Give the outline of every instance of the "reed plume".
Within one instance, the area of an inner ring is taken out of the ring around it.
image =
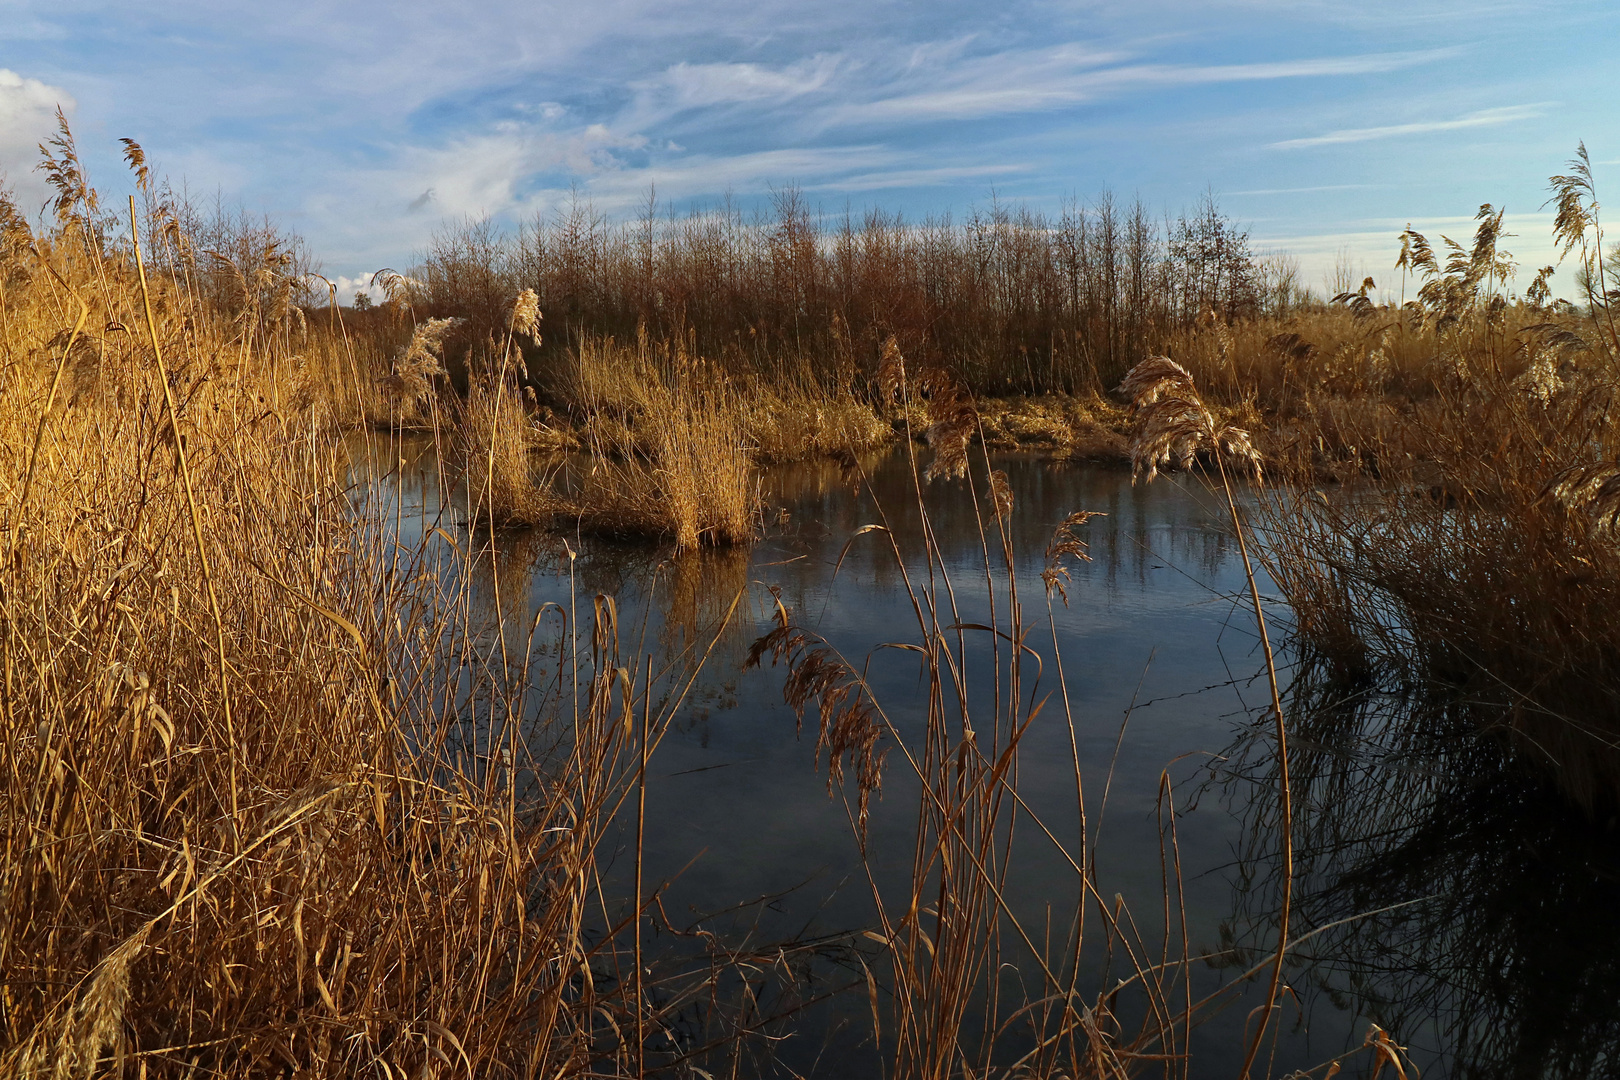
[[[1189,468],[1200,453],[1209,453],[1258,477],[1261,473],[1261,457],[1245,429],[1218,422],[1198,394],[1191,375],[1180,365],[1165,357],[1149,357],[1130,370],[1116,390],[1130,401],[1138,423],[1129,447],[1134,479],[1153,480],[1161,467],[1174,462],[1182,469]]]

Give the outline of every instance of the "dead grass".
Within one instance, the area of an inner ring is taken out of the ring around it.
[[[569,1075],[638,1069],[641,1050],[622,1032],[663,1029],[650,980],[605,985],[629,934],[588,940],[587,921],[604,903],[593,868],[600,831],[622,803],[684,690],[618,653],[616,620],[600,606],[547,699],[532,699],[528,654],[513,659],[475,632],[474,591],[443,566],[470,558],[437,535],[404,549],[375,501],[346,487],[348,459],[319,400],[297,391],[283,343],[254,334],[194,295],[181,267],[154,260],[142,282],[126,228],[99,210],[63,129],[58,221],[49,236],[9,236],[0,264],[5,316],[0,322],[0,504],[3,515],[0,758],[0,1073],[22,1077]],[[544,763],[530,758],[527,726],[559,719],[571,737]],[[689,986],[658,990],[662,1003],[690,1001]],[[162,236],[163,218],[146,215],[142,232]]]
[[[355,343],[335,306],[323,325],[295,300],[305,273],[293,249],[245,229],[233,251],[199,259],[199,234],[142,172],[148,280],[138,274],[126,224],[99,206],[63,126],[48,172],[60,195],[47,236],[0,212],[0,505],[4,510],[0,819],[0,1069],[15,1075],[563,1075],[644,1070],[645,1033],[711,981],[655,997],[642,978],[609,982],[641,913],[593,938],[597,844],[686,692],[619,654],[617,614],[602,596],[546,700],[531,700],[530,645],[472,615],[472,587],[445,588],[440,559],[473,559],[503,612],[519,584],[489,546],[401,548],[376,507],[350,499],[337,424],[439,425],[453,331],[401,284],[369,342]],[[1598,284],[1584,313],[1502,298],[1495,214],[1481,213],[1481,237],[1442,266],[1408,235],[1407,264],[1424,279],[1417,308],[1379,306],[1366,288],[1291,320],[1117,321],[1110,295],[1099,331],[1032,364],[1027,353],[981,349],[957,373],[933,346],[909,383],[896,341],[826,319],[832,379],[764,382],[755,369],[642,335],[632,347],[586,338],[561,389],[587,464],[549,493],[533,476],[534,413],[517,388],[531,370],[508,307],[506,344],[455,342],[473,379],[457,430],[471,504],[490,522],[566,517],[593,531],[669,536],[678,549],[744,544],[758,531],[756,459],[869,450],[898,425],[935,447],[934,474],[964,478],[977,435],[1078,455],[1118,451],[1120,412],[1102,400],[1035,399],[1017,408],[985,404],[972,386],[1083,386],[1156,333],[1176,359],[1168,396],[1134,449],[1155,467],[1215,447],[1252,456],[1231,432],[1266,422],[1268,469],[1372,480],[1359,492],[1284,490],[1270,506],[1271,558],[1300,623],[1342,676],[1448,695],[1591,810],[1616,802],[1620,645],[1608,614],[1620,598],[1615,339],[1590,171],[1557,178],[1561,237]],[[909,581],[928,696],[927,724],[915,739],[895,729],[855,665],[787,616],[760,649],[789,665],[789,700],[815,709],[831,773],[855,778],[855,835],[891,746],[922,785],[909,896],[878,897],[895,1076],[988,1073],[1000,1028],[970,1039],[973,1008],[998,996],[1009,957],[1037,990],[1016,1008],[1037,1034],[1024,1073],[1119,1076],[1141,1061],[1182,1063],[1195,1008],[1166,904],[1163,954],[1155,964],[1123,906],[1097,895],[1088,850],[1046,835],[1102,916],[1092,935],[1128,957],[1144,1019],[1127,1030],[1111,984],[1085,998],[1075,985],[1086,902],[1059,948],[1039,947],[998,893],[1010,856],[1018,743],[1039,710],[1006,529],[1007,491],[981,493],[987,582],[1002,584],[986,645],[1008,681],[988,712],[975,710],[963,681],[971,627],[955,616],[942,557],[927,549],[928,581]],[[880,220],[863,232],[868,268],[908,267],[903,232]],[[529,760],[526,725],[553,720],[569,733],[556,760]],[[990,328],[1031,327],[1003,287]],[[1010,250],[1036,234],[999,217],[985,229]],[[868,402],[899,392],[887,425]],[[908,565],[886,525],[869,531]],[[1074,523],[1052,550],[1076,556]]]
[[[725,546],[752,541],[758,530],[758,489],[750,449],[745,440],[744,405],[721,369],[678,349],[657,349],[644,340],[632,349],[607,341],[580,345],[573,397],[584,420],[582,441],[590,455],[589,470],[567,496],[566,513],[588,531],[622,535],[669,536],[679,552],[702,545]]]
[[[1122,463],[1128,460],[1129,415],[1122,407],[1099,396],[1065,396],[1045,395],[1036,397],[983,399],[978,406],[985,440],[996,449],[1032,449],[1054,458]]]
[[[1419,305],[1399,313],[1351,300],[1349,318],[1374,326],[1394,319],[1391,340],[1419,342],[1432,351],[1425,393],[1323,400],[1313,394],[1291,418],[1296,476],[1320,475],[1326,462],[1354,481],[1344,489],[1278,491],[1268,514],[1275,575],[1289,596],[1303,636],[1341,676],[1456,702],[1480,729],[1499,735],[1519,762],[1552,781],[1587,811],[1606,814],[1620,799],[1620,640],[1608,615],[1620,594],[1620,552],[1614,540],[1615,465],[1620,446],[1615,409],[1617,353],[1609,331],[1610,301],[1595,293],[1587,311],[1506,303],[1493,283],[1503,256],[1495,247],[1498,218],[1486,207],[1473,246],[1457,249],[1444,268],[1429,258]],[[1603,280],[1595,253],[1603,248],[1595,217],[1589,214],[1559,238],[1586,252],[1586,273]],[[1414,233],[1410,249],[1428,249]]]
[[[896,428],[846,384],[829,390],[806,380],[770,380],[757,377],[749,380],[742,391],[745,413],[745,432],[754,459],[762,463],[792,462],[815,457],[847,458],[871,452],[894,441]]]
[[[537,476],[531,452],[544,444],[541,433],[545,429],[533,420],[517,387],[512,355],[517,339],[538,340],[539,314],[534,292],[526,289],[513,300],[508,317],[507,341],[498,364],[472,374],[466,399],[456,403],[455,446],[469,500],[469,519],[499,526],[528,526],[546,524],[560,507],[546,483]]]

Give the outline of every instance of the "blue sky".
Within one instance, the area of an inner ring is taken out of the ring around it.
[[[1600,191],[1620,180],[1620,9],[1612,0],[1288,2],[1277,0],[884,4],[722,0],[700,4],[607,0],[594,3],[237,3],[0,0],[0,170],[30,209],[43,201],[32,145],[48,134],[57,103],[67,112],[99,186],[123,190],[116,138],[135,137],[162,171],[191,190],[270,214],[308,239],[330,275],[347,278],[408,261],[445,219],[487,214],[513,221],[563,204],[574,187],[608,215],[632,215],[654,183],[660,199],[682,208],[731,194],[746,205],[791,182],[832,213],[875,204],[919,216],[1000,199],[1054,210],[1067,195],[1088,199],[1105,188],[1173,213],[1209,188],[1263,249],[1295,253],[1316,285],[1342,250],[1383,283],[1403,224],[1464,235],[1481,201],[1508,205],[1511,248],[1527,267],[1550,260],[1544,183],[1584,138],[1598,166]]]

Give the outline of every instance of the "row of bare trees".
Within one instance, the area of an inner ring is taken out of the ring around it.
[[[891,334],[909,355],[951,364],[978,390],[1070,391],[1108,383],[1183,328],[1212,310],[1225,322],[1287,312],[1305,298],[1292,263],[1255,257],[1246,234],[1206,195],[1191,213],[1162,218],[1106,194],[1088,204],[1070,200],[1056,216],[994,202],[958,220],[946,215],[914,222],[882,209],[830,217],[813,209],[798,188],[776,191],[771,213],[746,213],[733,202],[679,216],[650,201],[634,220],[612,221],[581,200],[510,232],[485,219],[440,230],[410,276],[417,313],[463,317],[473,338],[497,337],[505,305],[523,287],[537,291],[549,333],[534,362],[552,362],[582,334],[683,340],[700,352],[767,374],[792,372],[836,379],[868,370]]]

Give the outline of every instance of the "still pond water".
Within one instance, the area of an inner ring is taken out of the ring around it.
[[[1324,678],[1286,646],[1290,613],[1262,575],[1295,746],[1297,864],[1293,937],[1318,929],[1289,963],[1282,1034],[1262,1056],[1257,1076],[1320,1066],[1360,1046],[1374,1021],[1391,1032],[1425,1076],[1601,1075],[1620,1068],[1620,861],[1611,823],[1591,825],[1503,765],[1493,745],[1436,734],[1428,706]],[[864,477],[826,461],[770,470],[763,481],[770,527],[749,551],[700,552],[675,561],[650,546],[571,537],[575,594],[614,596],[625,633],[664,657],[707,644],[737,595],[743,597],[649,768],[644,872],[671,924],[753,949],[772,942],[823,943],[801,995],[848,983],[852,964],[838,953],[876,920],[845,799],[829,796],[825,763],[816,759],[814,705],[802,732],[783,696],[783,669],[744,666],[750,644],[773,626],[773,588],[795,620],[868,669],[877,698],[903,732],[919,725],[927,697],[914,654],[877,647],[920,636],[905,580],[882,533],[856,534],[864,524],[887,521],[913,581],[927,580],[922,531],[929,528],[965,621],[990,621],[979,512],[961,481],[924,484],[925,521],[904,452],[863,462]],[[1076,731],[1099,894],[1125,898],[1153,955],[1164,938],[1163,809],[1174,805],[1182,871],[1179,888],[1191,953],[1225,957],[1192,965],[1195,996],[1219,989],[1274,948],[1279,882],[1268,695],[1241,563],[1225,507],[1196,476],[1176,475],[1135,487],[1119,469],[1007,456],[993,461],[1011,483],[1014,580],[1036,648],[1050,664],[1052,641],[1041,574],[1054,528],[1077,509],[1099,513],[1081,530],[1091,561],[1069,563],[1068,602],[1052,605]],[[813,1006],[776,1031],[774,1075],[880,1076],[865,990]],[[1033,724],[1019,754],[1018,792],[1059,839],[1079,834],[1069,729],[1055,700]],[[503,621],[525,633],[542,604],[570,602],[570,565],[558,537],[536,531],[498,534]],[[1005,897],[1022,922],[1061,937],[1079,898],[1073,870],[1034,829],[1021,825]],[[898,896],[909,879],[918,793],[901,757],[892,753],[869,823],[868,850],[879,888]],[[407,535],[460,522],[455,496],[442,500],[431,445],[403,443],[383,459],[405,463],[386,480]],[[1191,1075],[1235,1077],[1243,1060],[1245,1024],[1266,993],[1260,978],[1242,986],[1193,1033]],[[606,893],[629,896],[634,816],[613,832]],[[1007,582],[996,552],[996,617],[1006,620]],[[1371,1075],[1371,1055],[1346,1061],[1346,1075]],[[981,664],[968,681],[989,687],[994,669]],[[662,942],[677,953],[691,938]]]

